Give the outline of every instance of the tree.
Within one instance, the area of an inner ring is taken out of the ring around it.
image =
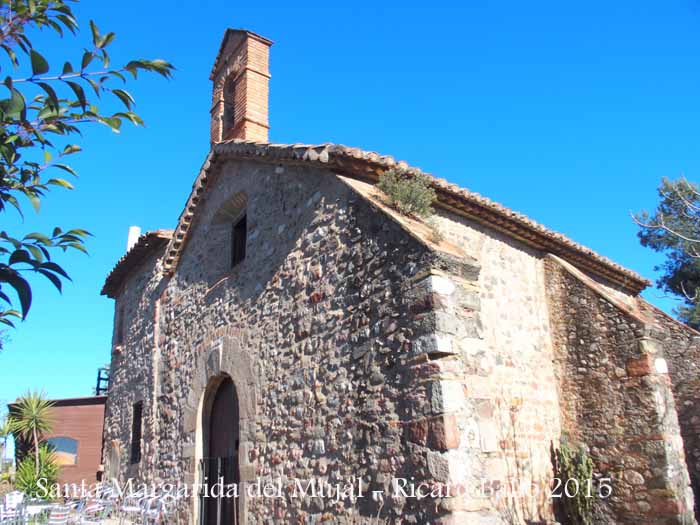
[[[679,318],[693,328],[700,328],[700,250],[700,188],[683,177],[677,180],[663,179],[658,191],[660,201],[654,213],[643,211],[635,215],[634,219],[640,227],[638,234],[641,244],[666,255],[666,261],[654,269],[663,273],[656,281],[659,288],[680,298],[684,302],[676,311]]]
[[[21,217],[26,200],[38,211],[42,200],[53,186],[72,190],[72,183],[58,174],[76,175],[75,170],[66,162],[66,158],[81,151],[80,146],[67,140],[80,133],[86,124],[101,123],[117,133],[125,120],[140,126],[143,122],[133,110],[134,100],[131,94],[121,87],[128,79],[135,80],[141,71],[152,72],[167,78],[173,74],[173,65],[163,60],[133,59],[121,67],[111,68],[107,50],[116,37],[113,32],[102,33],[94,22],[90,20],[91,46],[83,51],[76,62],[65,61],[58,72],[50,73],[51,68],[46,58],[32,43],[31,36],[36,30],[46,30],[62,37],[68,32],[78,35],[78,24],[70,5],[79,0],[0,0],[0,45],[7,63],[0,62],[0,68],[5,73],[0,88],[7,92],[6,98],[0,100],[0,213],[14,207]],[[19,236],[0,230],[0,323],[14,327],[13,318],[26,318],[32,304],[32,291],[27,276],[39,274],[49,280],[60,292],[63,280],[70,279],[66,271],[50,257],[55,251],[77,250],[85,252],[85,241],[89,233],[83,228],[64,229],[56,227],[49,233],[34,232]],[[94,101],[107,94],[124,109],[114,112],[103,112]],[[13,306],[12,295],[19,304],[19,309]]]
[[[40,455],[40,447],[42,435],[51,431],[53,419],[51,413],[53,407],[53,403],[46,399],[43,392],[33,391],[28,391],[26,394],[18,399],[15,404],[15,412],[11,415],[12,421],[11,425],[13,433],[17,434],[27,441],[31,441],[33,449],[34,457],[35,475],[39,476],[41,466]]]

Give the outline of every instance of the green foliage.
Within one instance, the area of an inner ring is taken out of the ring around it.
[[[635,219],[640,227],[639,236],[641,244],[666,255],[666,261],[654,269],[663,273],[657,280],[657,286],[664,291],[680,298],[684,304],[675,310],[680,319],[694,328],[700,328],[700,308],[699,304],[700,286],[700,195],[697,185],[690,183],[684,178],[673,180],[664,178],[658,189],[659,203],[653,214],[643,211],[635,215]]]
[[[40,436],[43,434],[51,431],[52,423],[52,418],[51,411],[53,407],[53,403],[45,397],[44,392],[34,391],[28,391],[25,395],[18,398],[15,403],[15,411],[10,418],[10,427],[13,433],[17,433],[27,438],[32,438],[34,431]]]
[[[555,476],[561,481],[562,486],[565,486],[568,480],[577,480],[579,489],[571,498],[563,493],[560,500],[566,523],[573,525],[593,525],[593,498],[589,496],[584,488],[593,478],[593,462],[582,446],[572,448],[563,440],[556,452]]]
[[[433,213],[431,206],[436,198],[436,194],[430,183],[429,177],[422,175],[407,175],[397,170],[391,169],[381,174],[377,186],[387,197],[389,204],[403,214],[425,218]]]
[[[15,411],[11,417],[10,427],[13,433],[28,441],[32,442],[34,450],[34,465],[37,476],[41,467],[40,462],[40,441],[42,435],[51,431],[53,420],[51,412],[53,407],[53,403],[46,399],[43,392],[33,391],[28,391],[26,394],[18,399],[15,404]]]
[[[8,416],[4,416],[0,421],[0,440],[5,440],[11,435],[12,431],[12,419]]]
[[[24,493],[29,497],[34,498],[45,499],[49,494],[47,493],[51,486],[55,484],[58,478],[59,468],[56,456],[52,449],[46,443],[39,446],[39,469],[37,473],[33,459],[29,457],[22,460],[18,466],[15,475],[15,487]]]
[[[118,68],[111,67],[108,49],[116,37],[112,32],[102,33],[94,22],[90,21],[91,46],[81,52],[77,61],[65,61],[55,73],[50,73],[52,67],[41,51],[34,47],[31,37],[38,30],[48,30],[62,38],[67,32],[77,35],[79,27],[71,7],[73,0],[0,0],[0,46],[9,65],[0,63],[2,71],[32,71],[28,76],[8,75],[0,82],[0,88],[6,91],[5,98],[0,99],[0,213],[12,207],[22,216],[23,201],[28,201],[37,212],[43,199],[53,187],[72,189],[73,185],[63,174],[76,177],[75,171],[67,162],[68,157],[81,151],[80,146],[67,140],[72,136],[79,135],[84,124],[100,123],[118,133],[124,120],[140,126],[143,122],[133,110],[134,98],[123,87],[129,77],[136,79],[140,71],[152,72],[167,78],[172,75],[173,66],[164,60],[135,59]],[[33,233],[17,236],[0,230],[0,303],[6,306],[0,310],[0,323],[13,326],[13,318],[25,318],[31,307],[32,295],[27,275],[42,275],[60,290],[62,281],[69,278],[66,272],[51,259],[51,252],[71,250],[85,251],[86,230],[55,228],[51,234]],[[104,95],[109,95],[121,108],[117,111],[102,112],[95,102]],[[8,292],[16,296],[19,307],[13,308],[13,301]]]

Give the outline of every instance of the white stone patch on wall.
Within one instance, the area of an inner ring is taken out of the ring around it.
[[[429,285],[432,290],[436,293],[443,295],[449,296],[455,291],[455,287],[454,283],[450,280],[444,277],[437,275],[431,275],[429,278]]]
[[[440,454],[449,464],[449,483],[456,485],[458,484],[467,485],[473,478],[475,466],[473,461],[474,457],[471,451],[463,449],[456,449]]]
[[[412,345],[412,354],[418,355],[423,354],[434,354],[439,352],[440,344],[439,339],[443,339],[442,348],[447,348],[444,342],[445,338],[444,337],[440,338],[434,333],[429,333],[413,340]],[[449,347],[451,353],[451,341]]]
[[[668,366],[667,361],[663,358],[656,358],[654,362],[655,371],[660,374],[668,374]]]
[[[452,343],[452,339],[449,335],[435,334],[435,345],[437,352],[442,353],[453,353]]]
[[[433,383],[432,404],[433,411],[436,413],[457,413],[462,412],[465,408],[465,396],[463,387],[461,382],[452,380],[442,380]]]

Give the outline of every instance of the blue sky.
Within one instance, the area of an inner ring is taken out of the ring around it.
[[[12,333],[0,360],[0,403],[4,404],[30,388],[44,388],[50,397],[91,395],[97,368],[109,361],[113,303],[99,294],[104,278],[124,251],[128,226],[137,224],[145,230],[174,226],[207,150],[211,88],[208,76],[225,27],[245,27],[273,39],[270,111],[272,142],[337,142],[390,154],[509,206],[651,278],[660,257],[639,245],[629,211],[654,207],[657,186],[662,176],[700,178],[700,4],[692,0],[563,2],[559,1],[427,3],[415,8],[404,2],[379,8],[375,2],[356,1],[346,6],[320,3],[201,1],[156,1],[84,2],[77,7],[82,27],[93,17],[103,31],[116,31],[112,60],[116,63],[138,56],[166,58],[179,68],[171,82],[148,76],[129,86],[148,127],[125,129],[119,136],[99,127],[85,131],[84,152],[73,162],[81,176],[74,191],[54,191],[38,216],[28,216],[24,225],[8,214],[2,227],[18,233],[62,227],[86,227],[96,236],[89,241],[90,257],[74,254],[60,258],[75,280],[59,295],[49,284],[36,280],[35,302],[28,320]],[[78,56],[90,37],[86,33],[76,40],[38,37],[38,48],[56,61]],[[668,309],[673,305],[652,288],[644,296]]]

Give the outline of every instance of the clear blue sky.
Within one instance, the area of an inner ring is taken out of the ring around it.
[[[639,246],[629,211],[654,206],[661,176],[700,178],[700,5],[697,1],[597,0],[581,3],[555,1],[430,3],[413,8],[405,2],[379,8],[375,2],[355,1],[342,8],[329,3],[198,1],[155,1],[85,2],[77,8],[83,28],[92,17],[103,30],[115,30],[114,63],[137,56],[167,58],[179,68],[172,81],[146,77],[130,87],[147,128],[126,128],[120,136],[98,127],[87,131],[76,165],[81,175],[74,192],[54,191],[39,214],[19,226],[9,214],[1,227],[23,233],[55,226],[88,228],[96,236],[89,242],[90,256],[72,255],[60,259],[75,279],[60,296],[47,284],[38,281],[31,316],[15,331],[0,358],[0,402],[5,403],[30,388],[44,388],[50,397],[91,395],[97,367],[109,361],[113,302],[99,294],[104,278],[124,251],[128,226],[140,225],[144,230],[174,226],[207,150],[211,88],[208,76],[225,27],[248,28],[276,41],[272,49],[271,140],[277,142],[339,142],[389,154],[501,202],[651,278],[659,256]],[[40,49],[55,60],[78,56],[89,35],[84,33],[81,40],[39,38]],[[652,289],[645,297],[667,308],[672,305]]]

